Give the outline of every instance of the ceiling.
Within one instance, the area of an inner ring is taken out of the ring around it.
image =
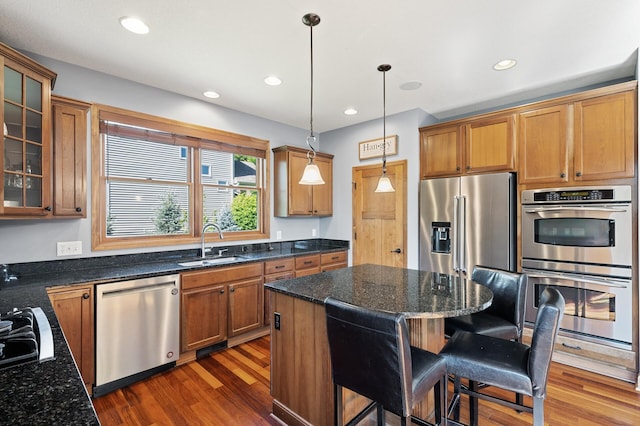
[[[310,29],[302,23],[302,16],[311,11],[321,16],[321,23],[313,29],[314,69],[314,131],[323,132],[382,117],[382,75],[376,67],[385,62],[393,66],[386,76],[386,115],[418,108],[442,119],[634,75],[640,41],[640,0],[542,0],[525,2],[509,0],[316,0],[137,0],[28,0],[2,0],[0,7],[0,41],[12,47],[81,66],[301,128],[309,128],[310,80]],[[127,32],[118,24],[121,16],[137,16],[149,24],[150,32],[142,36]],[[505,58],[517,59],[517,65],[508,71],[493,71],[493,64]],[[267,86],[262,79],[271,74],[279,76],[284,82],[278,87]],[[211,101],[201,95],[204,90],[214,90],[222,96]],[[403,90],[401,85],[422,83],[417,90]],[[350,117],[342,113],[349,106],[360,111]]]

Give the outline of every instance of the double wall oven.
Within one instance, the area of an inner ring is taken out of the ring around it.
[[[535,322],[539,297],[546,286],[553,286],[563,294],[566,304],[561,329],[571,332],[577,336],[618,347],[630,348],[632,344],[633,320],[633,292],[632,279],[633,251],[631,186],[617,186],[526,190],[522,192],[522,270],[530,276],[527,296],[526,321]]]

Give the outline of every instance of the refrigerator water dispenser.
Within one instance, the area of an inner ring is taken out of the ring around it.
[[[451,253],[451,222],[432,222],[432,252],[437,253]]]

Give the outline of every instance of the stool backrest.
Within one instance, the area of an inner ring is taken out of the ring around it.
[[[532,336],[529,358],[529,373],[532,384],[532,392],[534,397],[540,397],[544,398],[546,395],[546,387],[550,365],[556,338],[559,327],[564,311],[565,302],[560,292],[552,288],[546,288],[543,292],[540,298],[540,303]]]
[[[528,281],[528,277],[524,274],[506,271],[498,269],[480,266],[476,266],[473,270],[471,278],[474,281],[490,288],[493,293],[493,300],[491,306],[484,311],[485,312],[495,316],[500,317],[516,325],[518,330],[518,339],[521,338],[524,322],[526,292],[526,288]]]
[[[325,302],[327,329],[333,378],[334,384],[350,389],[380,404],[387,410],[401,416],[407,416],[411,409],[412,373],[409,334],[404,315],[370,310],[356,306],[328,297]]]

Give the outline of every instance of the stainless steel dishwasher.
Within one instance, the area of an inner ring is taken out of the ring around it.
[[[96,285],[96,382],[93,391],[93,396],[99,396],[174,366],[179,356],[179,340],[180,274],[170,275]]]

